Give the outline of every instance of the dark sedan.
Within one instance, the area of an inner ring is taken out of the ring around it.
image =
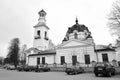
[[[40,66],[42,65],[38,65],[36,69],[35,68],[35,72],[42,72],[40,71],[46,72],[50,71],[50,68],[48,66],[44,65]]]
[[[15,70],[16,69],[14,65],[9,65],[7,68],[7,70]]]
[[[85,72],[83,71],[85,70],[81,67],[73,67],[71,68],[66,68],[65,72],[68,74],[75,74],[73,75],[77,74]]]
[[[114,66],[113,66],[109,63],[107,62],[103,62],[105,63],[96,63],[95,67],[94,68],[94,72],[95,76],[99,76],[97,75],[101,74],[105,76],[112,77],[110,76],[115,75],[115,70]]]
[[[24,71],[24,67],[26,66],[18,66],[17,69],[19,71]]]
[[[22,70],[27,71],[35,71],[36,67],[37,66],[26,66],[22,68],[24,69]]]
[[[25,65],[23,66],[18,66],[17,69],[19,71],[27,71],[25,72],[30,71],[35,71],[36,67],[37,66],[29,66]]]

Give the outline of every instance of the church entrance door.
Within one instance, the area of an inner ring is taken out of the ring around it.
[[[77,61],[77,56],[72,56],[72,65],[76,65]]]

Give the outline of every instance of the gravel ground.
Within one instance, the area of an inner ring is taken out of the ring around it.
[[[96,76],[92,73],[84,73],[76,75],[68,75],[64,72],[39,72],[41,73],[33,72],[21,72],[8,70],[2,69],[0,69],[0,80],[120,80],[120,75],[116,75],[111,77],[94,77]]]

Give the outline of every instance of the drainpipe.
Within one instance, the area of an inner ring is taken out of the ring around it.
[[[97,61],[98,63],[98,55],[96,50],[95,54],[96,52]]]
[[[29,54],[28,56],[28,60],[27,65],[29,64]]]
[[[97,63],[98,61],[98,55],[96,50],[95,52],[95,43],[94,46],[94,52],[96,53]]]

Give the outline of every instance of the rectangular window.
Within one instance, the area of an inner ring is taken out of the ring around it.
[[[61,64],[62,66],[65,62],[65,56],[61,56]]]
[[[38,56],[37,61],[37,65],[41,64],[40,63],[40,58]]]
[[[85,55],[85,64],[90,64],[90,55]]]
[[[103,63],[104,62],[108,62],[108,55],[106,54],[102,54]]]
[[[45,57],[42,57],[42,64],[45,64]]]
[[[77,61],[77,56],[72,56],[72,65],[76,65]]]

